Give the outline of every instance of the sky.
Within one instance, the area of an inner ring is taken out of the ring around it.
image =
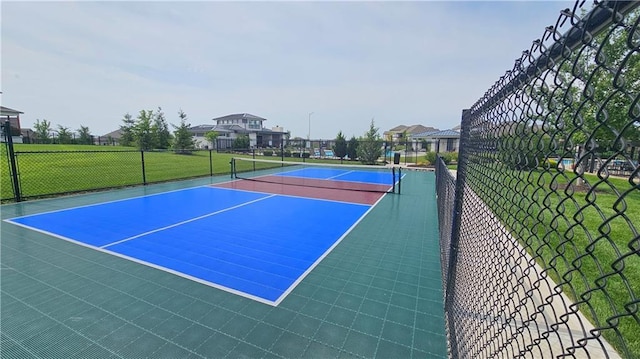
[[[140,110],[155,110],[160,106],[170,124],[179,125],[178,110],[185,111],[190,125],[213,124],[214,118],[237,113],[247,113],[266,118],[265,127],[281,126],[295,137],[333,139],[340,130],[347,138],[363,136],[372,120],[381,133],[399,125],[424,125],[444,130],[459,126],[462,110],[472,106],[544,32],[545,26],[554,25],[562,9],[573,7],[574,1],[516,1],[316,2],[115,1],[95,2],[16,2],[3,0],[0,4],[1,26],[1,105],[24,112],[21,116],[21,127],[30,129],[37,120],[48,120],[55,130],[59,125],[74,131],[85,125],[97,137],[118,129],[126,112],[136,117]]]

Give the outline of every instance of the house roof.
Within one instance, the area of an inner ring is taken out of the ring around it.
[[[120,139],[122,135],[122,133],[121,129],[117,129],[117,130],[110,132],[101,136],[102,137],[110,137],[113,139]]]
[[[200,131],[210,131],[215,129],[216,125],[204,124],[200,124],[202,125],[198,125],[190,127],[188,130],[193,132]]]
[[[213,121],[226,120],[251,119],[265,121],[267,120],[264,118],[253,115],[251,114],[243,113],[241,114],[232,114],[216,118],[213,118]]]
[[[438,129],[437,128],[429,127],[417,124],[418,125],[405,126],[407,125],[400,125],[393,128],[387,131],[385,131],[385,135],[387,133],[401,133],[406,132],[406,133],[411,135],[413,134],[422,133],[430,131],[438,131]]]
[[[12,109],[7,107],[1,106],[0,107],[0,115],[3,116],[13,116],[21,114],[25,113],[24,112]]]
[[[411,135],[411,137],[418,138],[458,138],[460,137],[460,133],[456,131],[452,130],[443,130],[441,131],[429,131],[421,133]]]

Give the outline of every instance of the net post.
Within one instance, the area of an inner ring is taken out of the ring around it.
[[[233,180],[235,173],[235,159],[233,158],[231,158],[230,165],[231,166],[230,171],[230,175]]]
[[[400,194],[401,192],[401,188],[402,172],[401,167],[398,167],[398,192],[396,193]]]
[[[395,167],[392,167],[392,193],[396,193],[396,171]]]

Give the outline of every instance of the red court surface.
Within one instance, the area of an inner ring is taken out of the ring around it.
[[[249,191],[295,196],[345,202],[373,205],[385,194],[380,192],[366,192],[366,190],[385,190],[390,186],[382,185],[363,184],[361,190],[333,188],[311,187],[281,183],[276,183],[246,180],[237,180],[230,182],[213,185],[218,187]],[[326,186],[328,181],[324,180],[315,180]],[[308,179],[304,184],[309,185]]]

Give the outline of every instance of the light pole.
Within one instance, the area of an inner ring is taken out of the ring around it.
[[[310,137],[311,123],[311,115],[315,112],[310,112],[308,116],[308,141],[310,141]]]

